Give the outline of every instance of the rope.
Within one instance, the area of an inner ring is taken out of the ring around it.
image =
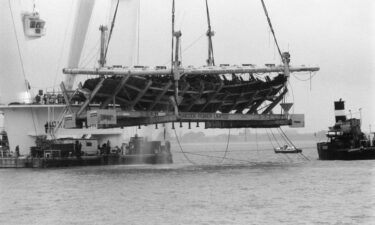
[[[293,88],[288,78],[288,82],[287,80],[289,87],[290,85],[290,89],[292,94],[292,102],[295,102],[294,93]],[[292,108],[293,112],[292,114],[294,114],[294,107]]]
[[[311,75],[309,78],[305,79],[298,78],[295,74],[291,74],[299,81],[306,82],[312,80],[317,74],[315,71],[312,76],[310,72],[309,74]]]
[[[255,133],[256,145],[257,155],[259,158],[259,152],[258,139],[258,135],[256,127],[255,129]]]
[[[182,147],[177,134],[176,129],[174,129],[175,137],[179,146],[180,149],[184,156],[187,161],[194,165],[198,165],[196,163],[188,158]]]
[[[100,37],[95,44],[88,52],[85,57],[82,60],[81,59],[79,64],[82,66],[82,65],[86,65],[91,62],[92,59],[96,56],[97,56],[98,49],[100,52],[100,48],[98,47],[100,42]]]
[[[207,155],[196,153],[189,152],[185,152],[183,153],[188,154],[200,156],[210,158],[220,159],[223,157],[217,156],[213,156]],[[242,162],[252,164],[253,162],[246,160],[237,159],[233,158],[226,158],[226,159],[234,161]],[[196,163],[195,165],[197,165]]]
[[[186,47],[181,51],[181,56],[183,52],[184,53],[192,47],[204,36],[205,36],[205,33],[202,34],[192,42]],[[167,61],[161,65],[168,65],[166,64],[170,63],[170,61]]]
[[[293,146],[296,150],[297,148],[291,141],[283,131],[282,133],[279,131],[282,131],[280,127],[278,128],[279,134],[283,140],[284,140],[287,145],[290,145]],[[301,159],[307,159],[305,158],[306,157],[299,155],[303,153],[299,153],[296,155],[303,158]]]
[[[222,158],[222,160],[220,164],[221,164],[225,161],[227,153],[228,153],[229,143],[230,141],[231,131],[232,130],[228,129],[228,134],[226,147],[224,155]]]
[[[281,145],[280,145],[277,139],[271,129],[269,129],[274,139],[279,147],[283,146]]]
[[[283,57],[277,40],[272,24],[267,10],[266,6],[264,2],[264,0],[261,0],[261,1],[265,14],[266,15],[268,24],[271,31],[276,45],[278,50],[278,52],[280,56],[282,61],[283,61]]]
[[[24,70],[24,65],[20,48],[19,43],[18,34],[17,36],[16,26],[15,24],[13,12],[11,6],[11,0],[8,0],[9,4],[9,7],[12,19],[13,26],[17,44],[17,48],[19,55],[20,62],[21,64],[22,73],[24,77],[25,83],[25,87],[27,92],[29,93],[28,85],[27,82],[25,68]]]
[[[215,156],[200,154],[199,153],[185,152],[183,149],[177,134],[176,129],[174,129],[174,133],[181,152],[187,161],[194,165],[198,165],[198,164],[191,160],[187,155],[187,154],[200,156],[209,158],[220,159],[222,160],[220,164],[222,164],[225,159],[231,160],[234,161],[249,163],[253,163],[251,161],[238,159],[230,158],[229,158],[226,156],[229,148],[230,132],[230,128],[229,131],[226,149],[224,152],[224,156],[220,157],[221,156]]]
[[[281,127],[277,128],[282,132],[282,137],[283,135],[286,139],[288,143],[289,142],[296,150],[297,148],[294,144],[288,137],[282,129]],[[304,155],[303,155],[302,151],[301,153],[298,154],[300,155],[305,159],[309,161],[309,158]]]
[[[137,27],[137,64],[140,65],[139,63],[140,53],[140,15],[141,1],[138,1],[138,4],[137,21],[138,19],[137,24],[138,22]]]
[[[270,131],[275,140],[280,148],[283,146],[281,145],[280,145],[276,137],[270,128]],[[281,155],[285,155],[286,159],[287,157],[290,162],[294,161],[287,155],[287,154],[283,154]]]
[[[275,148],[275,146],[274,146],[271,138],[267,130],[268,129],[265,129],[267,136],[274,150]],[[290,161],[288,162],[292,162],[292,161],[286,154],[285,157]],[[278,153],[277,156],[279,156],[280,157]]]
[[[66,47],[66,42],[68,31],[69,26],[72,19],[72,12],[75,11],[71,9],[73,9],[73,3],[76,1],[72,0],[71,3],[69,16],[69,20],[68,24],[65,29],[64,35],[63,44],[60,51],[60,55],[58,61],[58,65],[56,69],[54,80],[53,84],[57,86],[56,84],[57,78],[58,75],[61,70],[60,71],[61,65],[63,60],[62,59],[64,53],[65,45]]]
[[[19,44],[19,41],[16,29],[16,25],[15,24],[13,12],[11,6],[11,0],[8,0],[9,8],[11,14],[15,37],[16,37],[17,46],[18,54],[19,52],[19,57],[21,65],[22,73],[24,77],[26,91],[30,96],[30,91],[28,87],[29,86],[26,78],[26,74],[23,61],[21,52]],[[37,130],[34,116],[34,112],[33,112],[32,108],[30,108],[35,132],[36,136],[38,134]]]
[[[107,54],[109,45],[111,38],[113,30],[115,23],[116,18],[119,4],[120,0],[118,0],[116,6],[113,18],[111,25],[110,33],[109,33],[106,49],[104,55],[104,59],[106,59]]]

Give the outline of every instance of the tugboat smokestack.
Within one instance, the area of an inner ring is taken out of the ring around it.
[[[336,123],[340,121],[342,122],[346,121],[347,117],[346,119],[345,108],[345,102],[340,99],[339,101],[335,101],[334,103],[335,111],[335,119]]]

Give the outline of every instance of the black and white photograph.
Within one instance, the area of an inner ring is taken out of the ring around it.
[[[375,0],[92,0],[0,0],[0,224],[9,225],[234,225],[375,225]]]

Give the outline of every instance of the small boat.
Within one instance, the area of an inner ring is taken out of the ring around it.
[[[293,146],[284,145],[284,146],[276,148],[274,148],[275,153],[281,153],[285,154],[290,153],[302,153],[302,150]]]

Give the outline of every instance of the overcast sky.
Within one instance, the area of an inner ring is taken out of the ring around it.
[[[317,65],[322,68],[313,79],[311,89],[309,82],[302,82],[291,76],[292,89],[287,100],[295,102],[294,112],[306,114],[306,129],[300,131],[318,131],[334,124],[333,100],[345,99],[347,109],[351,109],[353,116],[359,117],[358,109],[362,107],[363,129],[368,132],[370,123],[375,128],[375,60],[374,56],[375,48],[375,3],[371,0],[287,0],[265,0],[277,36],[283,51],[291,51],[291,65]],[[279,63],[279,62],[263,11],[260,0],[209,0],[212,26],[216,34],[214,38],[214,49],[216,64],[227,63],[233,64],[252,63],[260,65],[267,63]],[[66,53],[68,48],[69,30],[72,22],[73,0],[36,0],[37,6],[42,17],[47,21],[47,36],[28,44],[30,49],[37,53],[37,57],[29,57],[30,64],[38,65],[29,76],[32,87],[50,87],[59,83],[63,78],[60,71],[66,61]],[[171,0],[141,0],[140,17],[140,36],[139,63],[143,65],[160,65],[168,63],[170,58]],[[204,65],[207,57],[207,41],[204,35],[207,29],[204,0],[176,0],[176,25],[182,32],[183,65]],[[98,25],[107,20],[108,16],[106,0],[98,0],[93,16],[94,21],[90,26],[88,41],[82,58],[87,58],[89,67],[94,64],[95,58],[90,59],[99,38]],[[300,79],[307,79],[309,74],[294,74]],[[117,21],[115,29],[121,30],[121,21]],[[116,49],[116,43],[111,43],[111,48]],[[40,75],[46,79],[39,79]]]

